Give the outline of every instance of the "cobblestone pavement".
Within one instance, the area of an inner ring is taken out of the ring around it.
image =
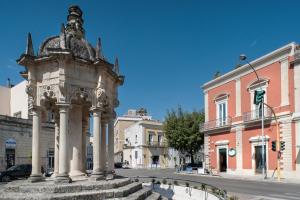
[[[197,181],[212,185],[227,190],[230,195],[234,194],[238,196],[240,200],[300,200],[300,184],[286,183],[279,183],[267,181],[247,180],[242,180],[226,178],[219,177],[203,176],[188,175],[176,174],[173,169],[116,169],[116,173],[123,176],[133,177],[138,176],[148,176],[176,178],[181,179],[193,181]]]

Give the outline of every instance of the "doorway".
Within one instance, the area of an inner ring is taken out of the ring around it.
[[[219,151],[219,168],[220,172],[226,172],[227,170],[227,149],[225,148],[220,148]]]
[[[6,148],[6,163],[7,169],[15,165],[15,149],[10,149]]]
[[[263,159],[262,154],[262,145],[258,145],[260,146],[255,146],[255,173],[260,174],[262,173],[263,166],[262,157]],[[264,167],[266,171],[266,147],[264,144]]]

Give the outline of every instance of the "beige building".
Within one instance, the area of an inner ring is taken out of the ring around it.
[[[175,167],[175,161],[179,160],[177,151],[173,149],[168,147],[167,142],[163,130],[163,125],[160,121],[149,118],[141,117],[142,119],[134,122],[130,120],[131,125],[123,130],[123,134],[124,140],[122,148],[123,158],[123,163],[127,163],[130,168],[171,168]]]
[[[144,109],[134,110],[136,109],[131,109],[124,115],[119,117],[115,120],[114,127],[114,148],[115,158],[115,162],[124,162],[123,155],[123,149],[125,141],[125,138],[124,133],[125,129],[139,121],[143,120],[144,119],[151,120],[151,116],[147,116],[147,111]]]

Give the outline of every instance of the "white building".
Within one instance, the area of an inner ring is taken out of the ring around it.
[[[10,87],[0,86],[0,98],[1,102],[0,109],[0,115],[4,115],[14,117],[26,119],[28,119],[28,97],[26,93],[26,87],[27,81],[23,81],[18,84],[12,87]]]
[[[11,166],[18,164],[31,163],[32,151],[32,130],[31,132],[32,125],[28,111],[28,97],[26,93],[26,87],[27,81],[23,81],[14,86],[9,85],[7,86],[0,86],[0,160],[0,170],[3,170]],[[44,113],[42,123],[41,143],[42,165],[44,169],[51,170],[54,166],[54,126],[49,118],[51,115]]]
[[[156,120],[145,120],[145,119],[137,122],[125,129],[125,143],[123,148],[124,162],[129,164],[129,167],[134,168],[174,168],[176,163],[174,162],[179,160],[178,156],[178,152],[168,147],[166,139],[162,128],[162,123]]]

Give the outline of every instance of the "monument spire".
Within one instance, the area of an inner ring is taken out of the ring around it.
[[[30,31],[28,34],[27,41],[27,45],[25,54],[32,56],[34,56],[34,53],[32,39]]]
[[[66,49],[66,40],[65,27],[63,23],[62,23],[61,27],[60,38],[60,48],[62,49]]]
[[[80,39],[85,37],[85,31],[82,26],[84,21],[82,18],[82,12],[78,5],[73,5],[69,7],[68,11],[69,13],[67,17],[67,22],[68,20],[66,27],[66,33]]]
[[[118,57],[115,58],[114,69],[115,73],[119,75],[119,64]]]
[[[99,37],[97,41],[96,50],[96,59],[103,59],[102,50],[101,38]]]

